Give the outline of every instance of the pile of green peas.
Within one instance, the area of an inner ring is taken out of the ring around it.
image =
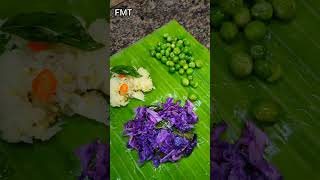
[[[181,82],[183,86],[190,86],[194,88],[197,88],[199,84],[192,76],[196,69],[200,69],[203,65],[202,61],[194,58],[192,52],[190,48],[190,42],[183,36],[173,36],[167,33],[164,33],[162,41],[158,42],[156,46],[150,48],[150,54],[154,60],[157,60],[168,67],[168,71],[173,74],[177,73],[181,75]]]
[[[214,31],[219,32],[220,36],[225,42],[229,44],[237,40],[240,33],[242,32],[247,42],[248,40],[249,47],[246,52],[239,52],[233,53],[229,62],[230,69],[234,76],[238,78],[244,78],[252,74],[256,75],[259,78],[269,82],[274,82],[281,78],[281,68],[280,64],[271,60],[266,60],[267,49],[264,42],[267,32],[267,24],[273,19],[285,21],[291,20],[295,17],[296,5],[294,0],[216,0],[210,1],[213,5],[211,13],[211,24],[213,27]]]

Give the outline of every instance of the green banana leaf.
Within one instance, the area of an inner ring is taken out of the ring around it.
[[[296,0],[297,6],[297,14],[295,19],[289,22],[272,21],[269,26],[270,38],[267,42],[267,46],[271,53],[269,55],[273,60],[279,62],[283,69],[283,76],[281,80],[274,84],[269,84],[254,77],[250,77],[244,80],[238,80],[234,79],[230,72],[227,65],[231,54],[236,51],[246,49],[247,43],[241,40],[232,45],[227,45],[222,41],[217,33],[212,33],[213,50],[212,79],[213,79],[212,90],[214,98],[215,112],[213,122],[217,122],[223,119],[229,124],[228,135],[229,139],[236,139],[239,134],[246,116],[250,116],[250,107],[252,102],[258,98],[266,98],[273,99],[281,105],[283,110],[283,114],[278,123],[272,126],[262,126],[266,131],[272,141],[271,147],[267,149],[267,157],[279,170],[283,174],[284,178],[289,180],[314,179],[320,179],[320,173],[318,169],[320,158],[318,154],[320,151],[320,143],[319,139],[320,135],[320,70],[320,63],[319,59],[320,45],[320,38],[319,34],[320,22],[320,1],[310,0]]]
[[[129,106],[118,108],[110,108],[110,171],[111,179],[205,179],[209,179],[210,173],[210,144],[209,142],[210,130],[210,58],[209,51],[192,37],[186,30],[175,21],[172,21],[144,38],[133,45],[116,54],[111,57],[111,67],[117,65],[129,65],[137,67],[142,67],[146,69],[150,72],[154,85],[156,89],[146,94],[144,102],[136,100],[130,100]],[[128,150],[126,146],[128,138],[123,136],[123,127],[126,122],[134,117],[134,109],[139,106],[145,105],[149,105],[156,102],[163,101],[168,97],[174,97],[180,99],[185,99],[191,89],[183,87],[180,81],[180,77],[177,73],[173,75],[168,72],[168,68],[159,61],[153,60],[149,53],[149,49],[162,39],[164,33],[168,33],[174,35],[184,35],[191,43],[191,49],[196,59],[202,59],[204,63],[203,68],[194,72],[194,78],[198,79],[200,83],[198,88],[193,90],[198,96],[200,100],[195,103],[197,107],[196,113],[199,115],[199,121],[196,126],[195,130],[198,135],[199,140],[198,145],[190,156],[182,159],[176,163],[169,163],[161,164],[158,168],[154,168],[151,161],[143,165],[138,165],[138,159],[137,152]]]
[[[80,162],[74,153],[75,149],[84,144],[91,143],[97,138],[101,139],[104,143],[108,141],[108,132],[106,127],[100,123],[78,116],[72,117],[65,117],[64,120],[63,130],[47,142],[40,142],[38,141],[33,144],[8,144],[0,139],[0,180],[19,180],[23,179],[38,180],[72,180],[77,179],[81,172],[80,166]],[[6,0],[1,2],[0,11],[0,18],[2,19],[23,12],[47,11],[71,13],[81,17],[89,23],[98,18],[105,18],[108,10],[108,1],[100,0],[79,0],[75,1],[61,0],[31,0],[27,1],[11,0]]]

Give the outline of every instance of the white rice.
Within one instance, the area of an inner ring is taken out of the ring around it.
[[[0,81],[2,84],[0,87],[0,132],[3,139],[11,143],[22,142],[32,143],[33,139],[48,140],[60,130],[61,119],[57,118],[61,113],[69,115],[78,114],[105,124],[107,124],[107,101],[101,94],[95,91],[101,91],[105,93],[109,93],[107,63],[107,56],[105,48],[90,52],[86,52],[62,45],[57,48],[37,53],[32,52],[26,48],[26,42],[20,38],[14,37],[9,44],[16,44],[18,49],[5,53],[0,56]],[[58,82],[57,91],[54,101],[54,103],[44,106],[35,105],[30,99],[30,93],[32,90],[32,80],[45,68],[50,69],[54,74]],[[106,43],[107,22],[101,19],[93,23],[89,28],[89,33],[99,42]],[[86,90],[96,90],[89,93]]]

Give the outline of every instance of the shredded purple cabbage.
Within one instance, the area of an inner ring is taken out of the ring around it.
[[[211,135],[211,173],[212,179],[227,180],[281,180],[282,178],[281,174],[277,171],[278,170],[263,157],[265,148],[269,144],[269,140],[267,136],[263,131],[258,128],[251,122],[247,121],[245,126],[239,139],[233,144],[227,142],[220,139],[221,134],[227,129],[227,125],[224,122],[219,124],[213,131]]]
[[[145,107],[137,107],[135,117],[124,125],[124,135],[130,137],[127,146],[130,149],[134,149],[138,151],[140,165],[149,160],[153,161],[154,166],[157,167],[162,163],[169,162],[175,162],[182,158],[190,155],[197,144],[197,135],[193,132],[194,126],[198,121],[198,116],[193,112],[194,107],[192,103],[187,100],[184,106],[181,106],[181,101],[174,102],[174,98],[168,98],[165,103],[159,103],[155,106]]]
[[[81,175],[78,180],[90,179],[91,180],[104,180],[109,179],[109,149],[107,144],[103,144],[98,141],[88,144],[82,146],[75,151],[75,154],[80,158],[82,171]]]

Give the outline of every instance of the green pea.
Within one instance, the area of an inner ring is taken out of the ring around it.
[[[155,50],[151,50],[153,51],[150,51],[150,55],[153,57],[157,56],[156,55],[156,51]]]
[[[162,44],[161,47],[162,50],[166,50],[167,49],[167,45],[166,44]]]
[[[281,64],[273,64],[271,68],[271,72],[272,72],[271,76],[266,80],[271,83],[276,81],[280,79],[282,74],[282,69],[280,65]]]
[[[193,80],[193,76],[192,75],[188,75],[187,79],[188,77],[188,80],[192,81],[190,80]]]
[[[175,69],[178,70],[179,70],[181,66],[179,64],[175,64]]]
[[[190,42],[186,39],[183,40],[185,46],[190,46]]]
[[[191,94],[190,93],[189,98],[191,101],[196,101],[197,99],[197,95],[193,94]]]
[[[160,53],[156,53],[156,58],[159,60],[161,60],[162,56],[162,54]]]
[[[183,67],[183,69],[187,70],[189,68],[188,65],[189,64],[184,64]]]
[[[250,75],[252,71],[253,67],[253,62],[251,56],[250,57],[247,53],[241,52],[239,52],[232,55],[231,60],[229,64],[230,69],[234,76],[235,76],[238,78],[244,78]]]
[[[180,53],[179,55],[179,59],[182,60],[184,60],[186,56],[185,55],[184,53]]]
[[[179,74],[182,75],[184,74],[185,70],[182,68],[179,69]]]
[[[180,54],[181,51],[179,47],[175,47],[177,48],[174,48],[173,52],[175,52],[173,53],[177,55]]]
[[[224,12],[229,15],[234,15],[237,11],[239,8],[243,7],[243,0],[218,0],[219,6],[222,8],[223,12]]]
[[[170,34],[166,33],[162,35],[164,36],[163,37],[166,39],[170,36],[168,35]]]
[[[170,36],[169,35],[166,39],[167,42],[172,42],[173,40],[174,39]]]
[[[175,65],[175,64],[173,61],[169,61],[169,66],[174,67]]]
[[[223,11],[219,8],[218,7],[214,7],[210,14],[210,19],[213,26],[213,27],[217,28],[220,27],[220,26],[223,22],[224,21],[226,16],[225,15]]]
[[[243,27],[250,22],[251,18],[250,16],[250,12],[248,8],[242,7],[244,8],[239,9],[236,14],[235,14],[233,18],[234,18],[234,19],[235,25],[236,23],[239,27]]]
[[[167,47],[166,51],[167,51],[171,52],[172,50],[172,48],[171,47]]]
[[[275,16],[280,19],[283,20],[290,20],[295,17],[296,11],[296,4],[294,0],[273,0],[271,1],[274,9]]]
[[[271,67],[271,63],[269,61],[263,60],[256,60],[254,64],[254,71],[255,75],[259,77],[260,79],[265,80],[271,76],[272,74]]]
[[[221,37],[225,40],[225,41],[230,42],[235,39],[238,33],[238,29],[236,25],[234,23],[230,22],[224,22],[221,27],[220,30]]]
[[[190,57],[190,62],[196,61],[195,60],[195,58],[194,57]]]
[[[180,60],[179,63],[180,66],[184,66],[186,63],[186,61],[184,60]]]
[[[166,43],[167,47],[171,47],[171,43]]]
[[[201,68],[203,65],[202,61],[201,60],[197,60],[196,59],[195,64],[197,68]]]
[[[161,50],[160,53],[163,55],[165,55],[165,50]]]
[[[183,53],[185,53],[187,55],[192,55],[192,53],[189,47],[184,47],[183,49]]]
[[[250,48],[250,55],[255,59],[262,59],[264,58],[266,54],[266,50],[264,46],[263,45],[255,44],[257,45],[252,45]]]
[[[158,45],[155,50],[157,51],[155,52],[160,52],[161,50],[161,49]]]
[[[259,21],[256,20],[249,23],[246,27],[244,31],[247,39],[253,41],[258,41],[264,38],[267,32],[267,30],[266,26],[263,22]]]
[[[167,57],[163,56],[161,59],[161,62],[164,64],[166,64],[168,60]]]
[[[165,43],[160,42],[159,41],[157,45],[161,48],[161,46]]]
[[[173,58],[173,62],[178,63],[179,61],[179,57],[175,56]]]
[[[175,43],[173,43],[169,46],[173,49],[176,47]]]
[[[190,75],[195,71],[191,68],[188,68],[186,71],[187,74]]]
[[[196,66],[197,65],[193,62],[190,62],[189,65],[190,68],[195,68]]]
[[[273,123],[277,121],[280,114],[280,106],[275,102],[271,100],[259,100],[255,105],[253,108],[253,114],[256,120],[263,122]]]
[[[174,73],[175,72],[175,68],[174,67],[170,67],[169,70],[170,73]]]
[[[198,86],[198,82],[194,80],[193,79],[190,83],[190,84],[193,88],[197,88]]]
[[[188,86],[189,84],[189,80],[186,78],[182,78],[181,82],[183,86]]]
[[[263,2],[258,2],[252,7],[251,12],[254,18],[255,17],[257,19],[264,20],[268,20],[272,18],[273,12],[273,8],[271,4],[272,3],[261,1]]]

